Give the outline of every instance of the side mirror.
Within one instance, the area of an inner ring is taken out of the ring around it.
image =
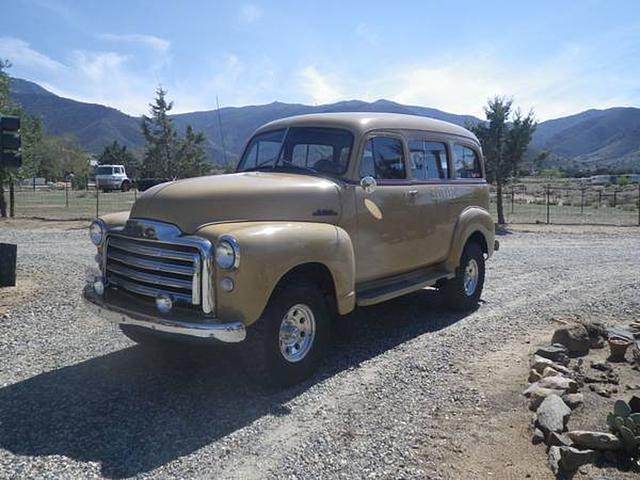
[[[370,176],[366,176],[361,179],[360,184],[363,189],[364,189],[365,193],[372,193],[375,189],[377,185],[377,183],[374,177]]]

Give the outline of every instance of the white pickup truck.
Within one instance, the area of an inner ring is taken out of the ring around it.
[[[96,169],[95,174],[96,188],[101,189],[105,192],[112,190],[120,190],[124,192],[128,191],[131,188],[132,184],[126,173],[124,165],[99,165]]]

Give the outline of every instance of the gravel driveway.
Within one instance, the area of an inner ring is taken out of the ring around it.
[[[501,237],[502,248],[489,263],[483,305],[474,313],[462,315],[445,312],[435,291],[425,290],[379,306],[367,307],[341,320],[331,352],[317,377],[297,387],[281,391],[266,390],[249,384],[234,360],[233,352],[196,350],[152,355],[129,341],[113,327],[88,314],[79,299],[86,269],[94,254],[84,230],[40,229],[0,226],[0,241],[19,243],[19,275],[30,294],[0,319],[0,478],[80,477],[351,478],[482,478],[492,471],[494,477],[550,477],[541,454],[539,460],[526,461],[529,442],[525,427],[503,423],[518,400],[526,356],[540,336],[554,326],[558,318],[589,318],[629,320],[640,310],[640,236],[637,228],[607,233],[515,233]]]

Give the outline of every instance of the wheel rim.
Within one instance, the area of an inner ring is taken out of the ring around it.
[[[476,259],[469,259],[469,260],[465,268],[464,279],[464,291],[467,296],[472,296],[475,292],[478,283],[479,271],[478,265]]]
[[[279,332],[279,344],[281,353],[286,360],[293,363],[301,361],[310,351],[314,341],[316,328],[314,314],[309,306],[302,304],[296,304],[289,309],[282,319]]]

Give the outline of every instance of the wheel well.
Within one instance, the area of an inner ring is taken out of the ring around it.
[[[328,268],[323,264],[315,262],[313,263],[308,263],[296,266],[287,272],[279,281],[274,292],[286,284],[291,282],[293,283],[308,282],[316,284],[320,289],[327,300],[328,304],[334,311],[337,310],[335,287],[333,278]]]
[[[488,248],[486,240],[483,234],[479,231],[475,231],[468,239],[466,243],[466,244],[475,243],[479,244],[484,254],[488,254]]]

